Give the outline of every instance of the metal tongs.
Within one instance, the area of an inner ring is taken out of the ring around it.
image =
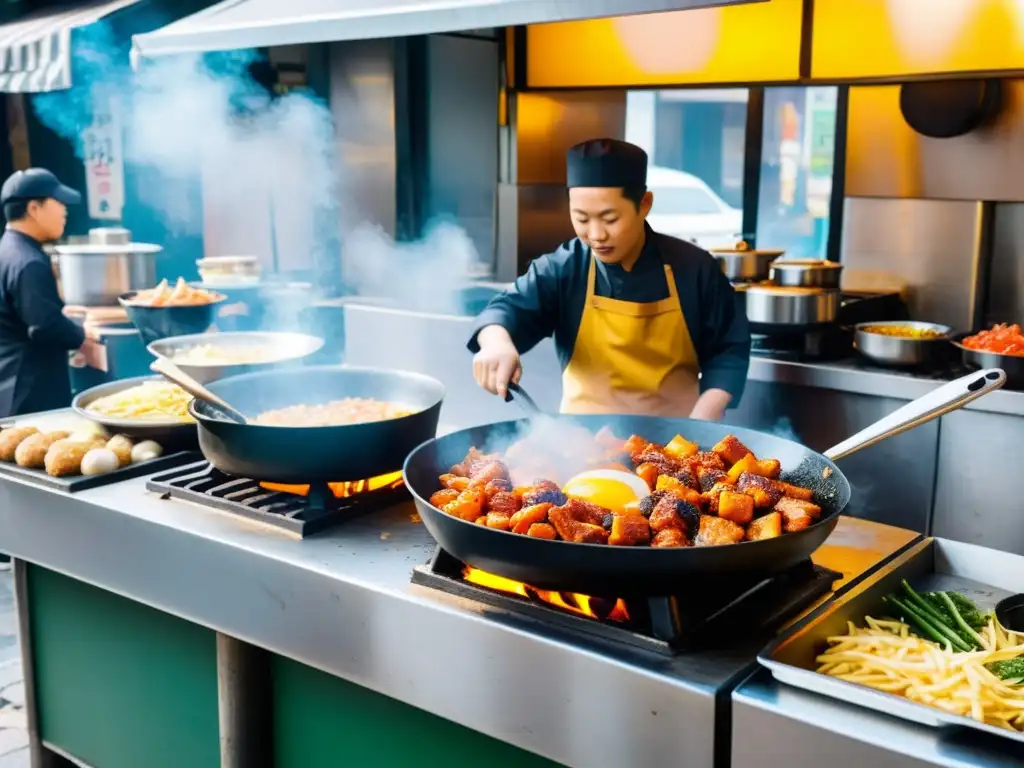
[[[544,415],[542,411],[533,399],[522,386],[514,382],[509,382],[507,386],[507,392],[504,398],[505,402],[514,402],[523,410],[527,417],[532,418]]]
[[[180,387],[195,398],[206,403],[221,413],[230,420],[240,424],[247,424],[247,418],[240,412],[186,373],[170,360],[162,357],[156,359],[150,366],[151,370],[160,374],[173,383]]]

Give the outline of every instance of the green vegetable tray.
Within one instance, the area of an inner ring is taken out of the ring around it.
[[[927,726],[944,729],[972,729],[986,732],[1010,741],[1024,743],[1024,735],[979,722],[973,719],[915,702],[903,697],[818,673],[816,658],[827,646],[827,637],[846,634],[848,621],[863,627],[865,616],[892,616],[896,613],[887,597],[905,595],[902,583],[905,579],[917,593],[938,592],[956,592],[971,600],[982,612],[991,612],[1002,598],[1020,592],[1024,582],[1024,557],[1013,554],[944,539],[932,538],[924,541],[899,555],[868,578],[836,599],[825,604],[781,635],[759,655],[758,660],[779,682]]]

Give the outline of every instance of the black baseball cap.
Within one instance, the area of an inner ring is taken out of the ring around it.
[[[63,184],[59,180],[51,171],[41,168],[32,168],[22,171],[17,171],[6,180],[0,190],[0,204],[5,204],[12,201],[51,198],[66,205],[80,204],[82,197],[79,192]]]

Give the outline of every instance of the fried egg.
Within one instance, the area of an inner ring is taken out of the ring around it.
[[[646,483],[636,475],[625,471],[608,469],[599,469],[580,473],[571,478],[564,486],[562,490],[568,496],[597,504],[616,513],[621,513],[628,504],[637,502],[649,495],[650,491]]]

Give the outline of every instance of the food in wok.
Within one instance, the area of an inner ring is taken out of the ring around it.
[[[996,324],[992,328],[964,338],[961,343],[963,347],[971,350],[1013,356],[1024,356],[1024,335],[1019,324]]]
[[[936,340],[946,338],[949,334],[938,329],[904,324],[881,324],[877,325],[867,325],[857,327],[861,332],[897,338],[923,341]]]
[[[579,543],[666,548],[722,545],[777,537],[809,527],[821,517],[821,507],[813,501],[813,491],[780,480],[781,465],[777,459],[756,457],[735,435],[728,435],[707,451],[678,435],[665,445],[655,444],[636,434],[623,442],[605,430],[594,437],[595,450],[586,459],[591,468],[568,479],[562,486],[548,478],[522,483],[525,471],[536,471],[537,454],[523,455],[514,444],[503,456],[471,449],[464,460],[439,477],[442,487],[431,496],[430,503],[450,515],[495,529],[547,539]]]
[[[291,350],[266,345],[222,346],[211,344],[202,344],[175,351],[170,355],[170,359],[178,365],[205,366],[240,365],[250,365],[274,362],[291,357]]]
[[[364,398],[351,397],[318,405],[297,405],[263,412],[256,417],[255,423],[263,426],[292,427],[340,426],[381,421],[401,418],[415,413],[416,409],[386,401]]]

